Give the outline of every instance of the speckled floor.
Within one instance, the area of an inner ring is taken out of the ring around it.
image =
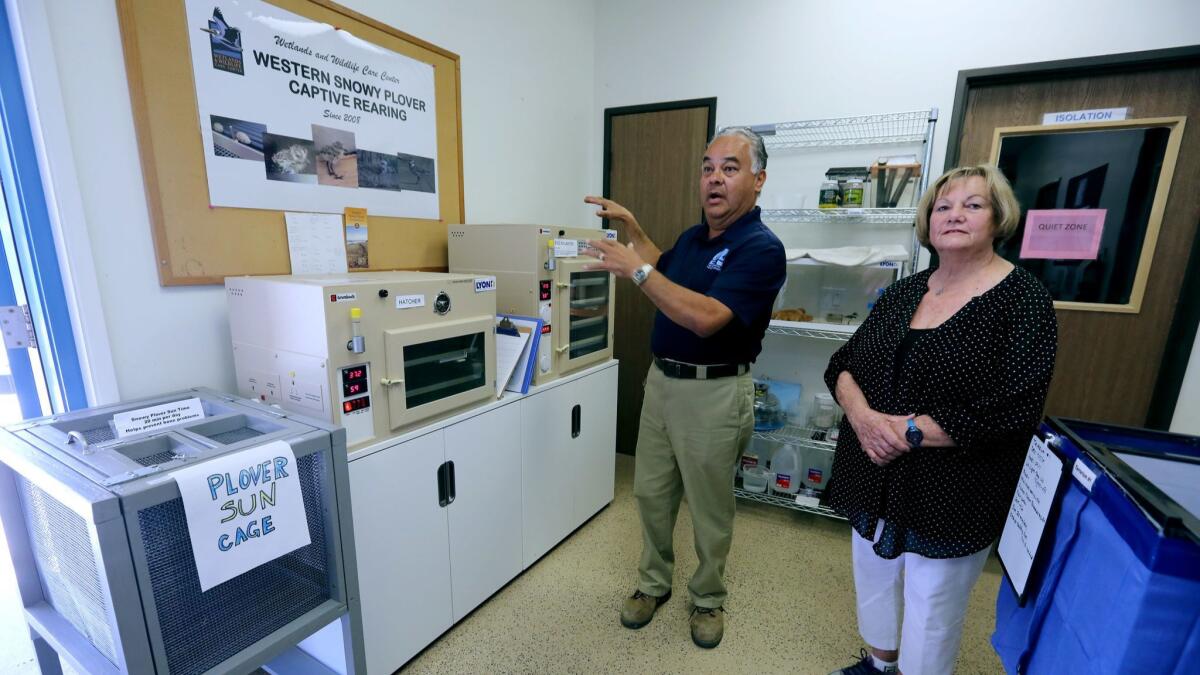
[[[632,496],[633,457],[618,455],[615,499],[612,504],[411,661],[402,673],[789,673],[822,675],[854,661],[861,646],[856,630],[848,532],[845,522],[739,501],[733,548],[727,566],[728,597],[725,638],[716,650],[702,650],[689,640],[686,583],[696,563],[686,505],[682,508],[676,531],[675,595],[646,627],[636,631],[623,628],[618,621],[619,602],[634,588],[641,545],[639,521]],[[956,673],[987,674],[1004,672],[987,639],[994,625],[994,601],[1000,581],[999,564],[992,558],[973,593]]]
[[[676,595],[660,610],[650,625],[633,632],[618,623],[617,609],[623,597],[634,589],[641,532],[632,495],[633,457],[618,454],[616,492],[614,502],[409,663],[401,672],[412,673],[786,673],[822,675],[851,662],[861,646],[856,633],[849,554],[849,530],[843,522],[739,501],[734,543],[726,572],[730,594],[725,638],[716,650],[703,650],[693,645],[688,632],[687,580],[696,563],[686,505],[682,510],[676,532]],[[993,557],[973,593],[957,672],[963,675],[1001,673],[1002,668],[987,639],[994,624],[993,607],[1000,580],[999,566]],[[0,673],[36,673],[9,568],[0,579]]]

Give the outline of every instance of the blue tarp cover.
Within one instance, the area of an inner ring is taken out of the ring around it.
[[[996,629],[991,639],[1008,673],[1200,673],[1200,547],[1192,540],[1164,537],[1125,492],[1086,455],[1083,460],[1098,474],[1090,492],[1072,478],[1062,493],[1059,510],[1044,543],[1031,575],[1025,606],[1020,606],[1007,578],[1002,582],[996,605]],[[1059,450],[1070,467],[1083,453],[1066,437]]]

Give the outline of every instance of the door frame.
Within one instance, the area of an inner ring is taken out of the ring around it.
[[[4,301],[27,305],[37,342],[37,354],[51,409],[41,412],[37,385],[33,380],[31,355],[24,349],[8,351],[23,414],[28,417],[79,409],[88,406],[88,393],[78,351],[71,311],[63,276],[59,253],[38,157],[33,125],[22,79],[19,58],[7,6],[0,6],[0,157],[0,174],[3,192],[0,208],[7,208],[7,225],[2,236],[7,260],[1,273]]]
[[[626,106],[622,107],[606,108],[604,112],[603,153],[603,179],[602,194],[606,199],[610,197],[610,179],[612,152],[611,143],[612,121],[614,117],[626,115],[704,107],[708,108],[708,119],[707,138],[712,139],[716,129],[716,113],[717,97],[705,98]],[[606,218],[605,227],[609,226]]]
[[[957,167],[960,155],[960,139],[966,118],[966,104],[972,88],[1002,84],[1027,83],[1069,77],[1105,75],[1176,66],[1200,66],[1200,44],[1181,47],[959,71],[951,115],[944,167]],[[1145,423],[1146,428],[1166,430],[1170,428],[1200,323],[1200,297],[1193,294],[1180,293],[1167,335],[1163,356],[1158,368]],[[1200,230],[1198,230],[1184,274],[1181,289],[1200,282]]]
[[[607,199],[612,197],[613,143],[613,123],[616,118],[625,116],[693,109],[703,110],[707,117],[705,129],[706,142],[712,138],[716,130],[717,97],[700,98],[605,108],[604,113],[603,150],[603,177],[602,196]],[[618,406],[615,423],[618,452],[631,455],[635,454],[637,446],[627,447],[620,445],[622,440],[629,440],[621,431],[632,432],[633,438],[638,435],[636,410],[632,420],[626,419],[626,423],[634,425],[632,430],[622,426],[622,406]],[[634,374],[627,369],[635,367],[632,360],[622,364],[617,383],[618,399],[622,390],[622,384],[627,384],[632,376],[637,382],[641,382],[641,373]],[[696,212],[694,223],[704,222],[704,213],[699,204],[695,204]],[[613,356],[618,356],[618,343],[621,338],[614,331],[613,342]],[[614,304],[622,293],[614,287]],[[614,330],[619,316],[618,311],[613,311]],[[639,369],[649,365],[649,358],[646,363],[636,365]],[[603,227],[613,227],[606,218]],[[649,347],[649,333],[646,337],[647,352]],[[650,319],[652,332],[653,318],[652,314]],[[673,240],[662,245],[670,246]]]

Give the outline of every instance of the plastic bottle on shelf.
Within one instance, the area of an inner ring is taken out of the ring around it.
[[[748,492],[757,493],[761,493],[766,490],[769,477],[769,473],[760,467],[746,467],[743,472],[743,489]]]
[[[832,395],[828,393],[819,393],[814,396],[814,400],[811,421],[812,426],[821,429],[827,429],[834,425],[835,413],[835,403]]]
[[[834,452],[830,449],[806,446],[802,455],[801,482],[804,487],[823,491],[827,486],[830,478]]]
[[[771,488],[776,492],[788,494],[795,494],[801,486],[800,468],[800,455],[795,446],[789,444],[785,444],[775,452],[772,458],[772,470],[774,477]]]
[[[807,418],[807,409],[803,402],[802,397],[797,397],[788,408],[787,413],[787,424],[797,427],[805,427]]]
[[[738,475],[744,475],[745,469],[756,467],[765,470],[768,466],[771,451],[770,442],[759,438],[753,438],[739,460]]]

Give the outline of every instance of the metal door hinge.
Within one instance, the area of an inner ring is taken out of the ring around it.
[[[28,305],[18,306],[0,306],[0,328],[3,332],[4,345],[8,349],[37,349],[37,342]]]

